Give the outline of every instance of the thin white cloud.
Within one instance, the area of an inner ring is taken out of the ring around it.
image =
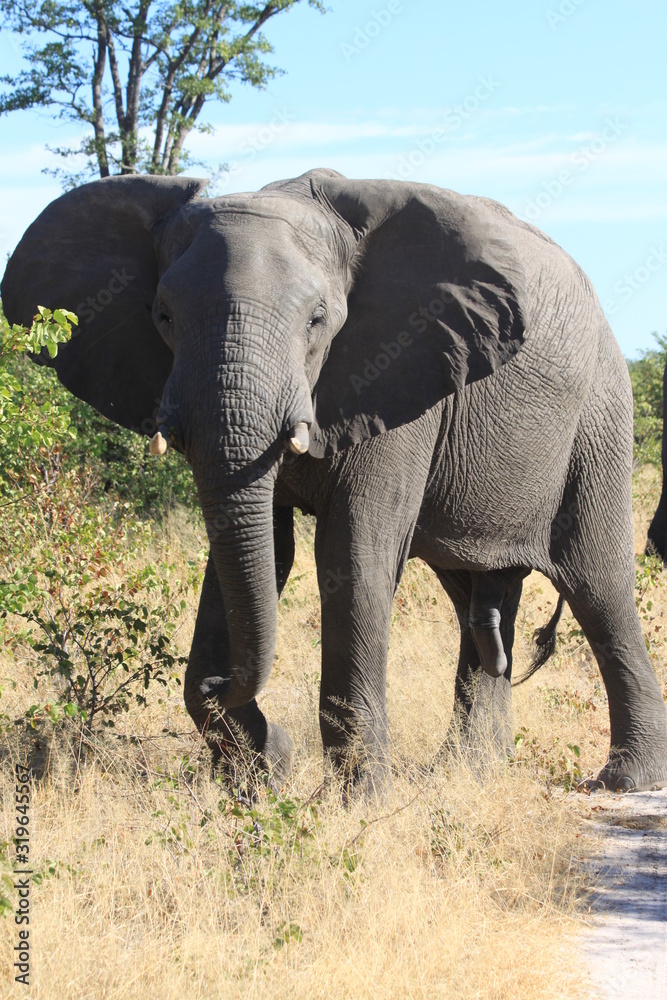
[[[574,175],[566,191],[541,210],[540,220],[639,221],[665,217],[664,178],[667,174],[667,142],[649,139],[634,130],[632,122],[600,152],[595,153],[595,141],[601,133],[594,128],[577,130],[550,128],[528,134],[490,130],[485,126],[498,111],[481,107],[462,126],[447,133],[441,142],[429,142],[438,119],[436,109],[421,109],[417,115],[403,113],[392,121],[383,111],[378,116],[350,121],[293,121],[277,107],[262,122],[218,126],[212,135],[194,135],[189,145],[192,155],[213,164],[226,161],[235,167],[234,174],[223,178],[218,188],[221,194],[255,189],[277,178],[293,176],[316,166],[331,166],[352,177],[403,176],[409,180],[429,182],[467,192],[492,195],[521,214],[530,200],[535,200],[566,169]],[[47,152],[39,142],[21,149],[20,158],[11,148],[0,151],[0,260],[5,256],[40,210],[61,192],[57,182],[41,174],[41,167],[59,165],[58,158]],[[75,144],[76,135],[60,135],[58,145]],[[587,166],[581,166],[583,151],[590,149]]]

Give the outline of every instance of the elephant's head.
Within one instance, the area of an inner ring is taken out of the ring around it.
[[[318,459],[414,419],[451,392],[494,371],[517,352],[524,337],[522,269],[486,204],[429,186],[396,182],[347,180],[333,171],[318,170],[252,193],[209,199],[198,198],[202,183],[186,178],[115,177],[88,184],[57,199],[29,228],[10,261],[1,287],[7,319],[28,325],[38,305],[75,309],[81,322],[75,336],[53,362],[62,383],[110,418],[141,433],[154,433],[156,420],[192,465],[227,612],[232,654],[231,674],[220,699],[230,707],[246,703],[260,690],[270,671],[274,651],[276,592],[272,530],[272,493],[287,442]]]

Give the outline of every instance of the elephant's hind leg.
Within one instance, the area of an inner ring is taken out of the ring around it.
[[[184,698],[187,710],[200,731],[204,734],[216,761],[224,760],[232,774],[247,755],[278,780],[284,779],[290,771],[293,751],[292,741],[283,729],[267,720],[254,699],[246,705],[223,711],[215,707],[217,687],[224,686],[231,669],[231,654],[225,608],[213,561],[209,559],[204,578],[193,640],[184,681]],[[276,508],[274,512],[274,537],[275,541],[277,596],[282,589],[291,571],[294,553],[292,508]]]
[[[595,782],[589,782],[587,787],[602,787],[616,791],[635,791],[661,788],[667,785],[667,726],[665,706],[656,677],[648,656],[634,602],[634,571],[632,579],[626,571],[616,576],[613,557],[609,552],[609,574],[600,586],[591,586],[589,581],[563,579],[554,581],[566,598],[575,617],[581,626],[598,663],[608,696],[611,733],[609,758]]]
[[[554,582],[567,601],[582,629],[598,662],[608,697],[611,733],[609,758],[595,781],[586,783],[587,788],[604,788],[616,791],[634,791],[655,789],[667,786],[667,722],[665,706],[653,667],[649,659],[634,601],[634,563],[626,556],[620,556],[615,544],[603,556],[594,579],[573,575],[569,566]]]
[[[576,512],[568,527],[552,533],[551,558],[554,567],[550,575],[580,624],[598,662],[608,696],[611,734],[610,757],[597,778],[606,788],[620,791],[649,789],[667,786],[667,713],[655,672],[649,659],[635,604],[635,571],[631,495],[631,471],[632,449],[631,422],[620,419],[618,409],[624,402],[630,409],[630,398],[619,399],[620,374],[612,387],[582,418],[573,454],[571,474],[561,509]]]

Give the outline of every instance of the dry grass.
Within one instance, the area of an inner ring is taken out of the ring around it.
[[[561,643],[553,662],[515,694],[517,755],[510,765],[487,761],[483,782],[462,763],[446,766],[438,756],[450,715],[458,638],[453,611],[429,570],[417,562],[408,567],[393,609],[388,694],[395,782],[391,800],[378,809],[358,804],[344,811],[336,794],[321,795],[322,757],[318,727],[319,623],[313,558],[307,528],[302,527],[295,568],[281,605],[276,666],[261,702],[270,718],[286,726],[296,745],[296,770],[280,798],[263,792],[253,812],[232,802],[221,785],[210,779],[206,755],[190,724],[178,691],[122,718],[123,731],[135,740],[106,737],[87,749],[80,763],[62,742],[53,749],[46,778],[33,784],[31,862],[42,878],[31,890],[32,998],[66,998],[325,997],[340,998],[571,998],[590,996],[586,978],[567,952],[586,911],[587,886],[578,855],[589,850],[580,821],[587,801],[565,791],[579,775],[602,765],[608,745],[608,715],[597,670],[570,617],[561,626]],[[531,631],[549,617],[556,598],[548,582],[535,575],[529,578],[518,622],[516,651],[518,671],[529,663]],[[18,681],[16,691],[7,685],[1,702],[10,717],[24,711],[32,699],[30,659],[1,660],[0,676]],[[14,731],[3,737],[1,841],[11,841],[14,814],[11,764],[24,752]],[[186,529],[181,516],[155,542],[156,553],[166,546],[177,561],[200,556],[203,536],[196,527]],[[0,922],[0,991],[3,996],[26,995],[24,987],[12,985],[11,961],[17,931],[10,916]],[[667,603],[655,584],[645,624],[656,660],[663,652],[661,622]],[[657,486],[649,474],[638,483],[638,548]],[[178,641],[187,650],[196,609],[191,607]]]

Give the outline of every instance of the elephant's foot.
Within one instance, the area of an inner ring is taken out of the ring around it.
[[[596,791],[611,791],[617,793],[651,791],[667,787],[667,748],[660,753],[653,751],[642,754],[619,751],[611,754],[607,762],[596,778],[588,778],[580,783],[577,790],[589,794]]]
[[[217,678],[206,678],[200,685],[202,700],[194,719],[203,733],[212,752],[214,770],[223,772],[233,786],[249,782],[253,785],[268,778],[271,783],[278,786],[284,782],[291,772],[294,750],[292,740],[282,727],[267,721],[255,700],[245,705],[225,711],[218,708],[215,699]]]
[[[365,768],[359,775],[354,775],[352,780],[346,782],[343,789],[343,805],[349,806],[358,801],[374,806],[384,803],[387,799],[392,787],[391,773],[388,767],[384,768],[377,767]]]
[[[377,805],[385,800],[392,787],[390,767],[386,759],[379,759],[377,754],[372,757],[366,752],[360,752],[355,748],[354,752],[337,747],[325,749],[334,777],[340,783],[342,801],[345,806],[349,806],[358,801]]]
[[[233,787],[244,785],[251,787],[266,783],[275,788],[280,787],[291,774],[294,749],[291,738],[283,728],[273,723],[267,723],[265,739],[260,744],[249,738],[247,732],[232,723],[228,726],[234,735],[223,739],[219,731],[207,733],[207,742],[213,753],[213,765],[216,772],[224,774]]]
[[[262,762],[273,780],[281,784],[288,778],[292,770],[294,753],[294,746],[292,740],[286,731],[277,724],[269,723],[267,737],[261,754]]]
[[[340,785],[344,804],[348,805],[357,800],[372,802],[382,800],[391,786],[391,774],[386,716],[378,718],[339,698],[324,700],[327,709],[320,709],[320,727],[327,768],[333,773],[334,782]]]

